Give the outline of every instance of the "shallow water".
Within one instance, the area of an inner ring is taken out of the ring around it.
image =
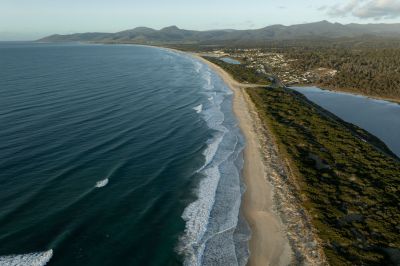
[[[383,141],[396,155],[400,157],[400,106],[399,104],[386,101],[373,99],[363,96],[346,93],[323,90],[316,87],[290,87],[293,89],[305,95],[310,100],[331,112],[347,122],[354,124],[368,131]]]
[[[238,65],[242,63],[241,62],[237,60],[233,59],[229,57],[221,57],[223,58],[218,58],[221,60],[227,63],[232,64]]]
[[[40,260],[38,265],[43,265],[49,260],[48,265],[158,265],[228,263],[232,265],[245,263],[248,255],[247,242],[235,237],[241,233],[249,234],[246,224],[238,226],[240,200],[243,189],[239,172],[243,164],[242,153],[244,141],[232,112],[232,94],[222,80],[205,65],[188,56],[165,50],[142,46],[15,43],[0,43],[0,151],[0,262],[7,261]]]

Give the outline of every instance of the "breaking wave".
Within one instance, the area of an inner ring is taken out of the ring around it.
[[[197,113],[201,113],[203,108],[203,105],[201,104],[193,108]]]
[[[45,265],[49,262],[52,257],[53,253],[52,249],[49,250],[44,252],[28,253],[29,254],[12,255],[0,256],[0,265],[3,266],[41,266]]]
[[[244,145],[244,141],[232,112],[232,94],[219,77],[204,64],[198,71],[204,82],[203,87],[205,95],[209,101],[207,104],[201,105],[202,117],[214,132],[213,137],[208,140],[207,147],[203,152],[204,164],[198,171],[202,176],[195,192],[197,199],[185,208],[182,217],[186,222],[186,227],[177,251],[184,255],[184,265],[246,265],[248,256],[248,241],[250,234],[247,224],[239,214],[241,196],[244,190],[240,175],[240,171],[243,165],[242,152]],[[197,60],[194,65],[198,66]],[[196,111],[201,109],[196,107]]]
[[[108,178],[101,180],[97,182],[96,182],[95,186],[96,188],[100,188],[104,187],[108,184],[109,180]]]

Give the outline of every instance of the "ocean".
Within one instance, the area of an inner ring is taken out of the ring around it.
[[[248,242],[250,231],[240,212],[241,196],[244,191],[241,175],[244,140],[232,111],[232,92],[208,66],[188,55],[160,48],[128,45],[16,43],[0,42],[0,265],[232,265],[244,265],[248,257]]]

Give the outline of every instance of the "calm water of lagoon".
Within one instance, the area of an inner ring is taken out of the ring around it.
[[[238,65],[242,63],[237,60],[227,57],[224,57],[219,59],[227,63],[232,64]]]
[[[336,115],[347,122],[354,124],[366,130],[381,139],[396,155],[400,157],[400,104],[395,103],[382,100],[373,99],[363,96],[346,93],[329,91],[314,87],[290,87],[293,89],[305,95],[308,99]]]

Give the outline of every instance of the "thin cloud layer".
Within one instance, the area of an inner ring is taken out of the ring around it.
[[[349,0],[347,4],[341,5],[336,5],[325,8],[330,16],[337,17],[344,17],[349,15],[363,19],[373,19],[377,20],[384,19],[390,19],[400,17],[400,0]]]

